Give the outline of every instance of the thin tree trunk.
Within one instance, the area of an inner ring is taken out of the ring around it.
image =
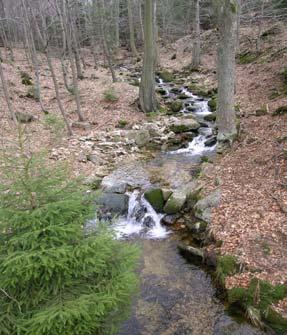
[[[11,102],[9,93],[8,88],[4,75],[2,64],[1,60],[0,62],[0,77],[3,89],[4,95],[7,105],[10,115],[11,119],[15,122],[17,122],[16,116],[14,111],[13,106]],[[1,59],[1,55],[0,53],[0,57]]]
[[[155,60],[155,43],[154,20],[154,0],[145,0],[144,25],[144,37],[145,35],[144,44],[144,55],[142,75],[140,87],[140,105],[143,112],[148,113],[153,112],[157,110],[157,104],[155,92],[155,66],[154,68]]]
[[[117,50],[120,46],[120,30],[119,26],[120,14],[120,0],[115,0],[115,19],[114,17],[115,23],[115,46]]]
[[[193,0],[193,12],[194,16],[193,21],[193,40],[192,59],[192,67],[196,69],[200,66],[201,41],[200,40],[200,5],[199,0]]]
[[[227,143],[231,144],[233,141],[237,133],[236,128],[236,118],[234,104],[235,73],[235,60],[236,38],[236,27],[237,13],[238,6],[236,6],[236,11],[230,0],[224,0],[223,3],[219,9],[221,14],[218,20],[219,30],[218,61],[218,107],[217,114],[218,136],[219,144],[225,145]]]
[[[130,47],[132,52],[132,56],[134,57],[138,57],[138,54],[135,43],[135,34],[133,18],[132,4],[131,0],[127,0],[128,16],[129,27],[130,39]]]
[[[258,54],[261,50],[261,41],[262,27],[262,23],[264,15],[265,4],[264,0],[262,0],[261,3],[261,10],[258,24],[258,32],[256,44],[256,50]]]

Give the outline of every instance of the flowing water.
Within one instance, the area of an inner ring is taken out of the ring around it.
[[[216,297],[216,292],[209,275],[199,267],[188,263],[178,252],[177,245],[179,237],[161,224],[162,214],[157,213],[138,190],[129,194],[129,208],[127,216],[119,218],[113,225],[118,238],[131,240],[142,246],[142,260],[140,268],[141,289],[139,295],[134,301],[132,309],[132,315],[123,325],[118,335],[258,335],[263,333],[245,324],[239,324],[227,315],[222,304]],[[204,121],[204,116],[210,114],[207,100],[194,95],[182,86],[177,93],[187,95],[183,102],[182,117],[190,115],[192,109],[192,114],[202,125],[197,135],[187,147],[172,151],[159,153],[157,157],[149,163],[146,169],[154,169],[158,175],[169,181],[170,187],[174,189],[182,187],[192,179],[192,170],[198,166],[202,156],[211,155],[215,152],[216,143],[207,146],[206,141],[215,135],[214,123]],[[172,99],[178,98],[172,87],[158,78],[158,86],[165,90],[168,97]]]

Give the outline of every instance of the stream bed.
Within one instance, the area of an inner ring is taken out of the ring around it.
[[[226,314],[223,303],[216,297],[216,290],[209,275],[201,267],[189,263],[178,251],[177,245],[180,239],[179,234],[160,223],[164,215],[156,212],[143,196],[143,191],[146,187],[154,184],[149,178],[151,170],[159,179],[168,181],[170,189],[177,190],[182,188],[194,179],[194,172],[199,168],[202,156],[211,156],[215,153],[216,145],[216,131],[214,123],[206,120],[204,116],[211,114],[208,104],[208,100],[194,95],[185,87],[175,88],[157,78],[157,87],[164,91],[165,98],[178,99],[178,95],[185,96],[182,100],[181,118],[190,118],[190,114],[200,125],[197,134],[188,144],[175,150],[163,151],[157,153],[155,158],[141,164],[127,165],[115,172],[113,178],[118,182],[122,179],[129,182],[132,180],[137,187],[132,191],[127,193],[129,197],[128,214],[118,218],[114,225],[114,229],[118,238],[127,240],[139,244],[142,248],[142,258],[139,270],[140,276],[140,291],[133,303],[131,316],[122,326],[118,335],[259,335],[264,333],[245,323],[241,324]]]

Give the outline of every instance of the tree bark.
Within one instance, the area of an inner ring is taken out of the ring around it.
[[[200,5],[199,0],[193,0],[193,16],[194,14],[193,21],[193,40],[192,59],[192,67],[196,69],[199,67],[200,63],[200,57],[201,49],[200,51],[201,46],[200,35]]]
[[[4,19],[5,17],[5,12],[3,0],[0,0],[0,19]],[[4,38],[0,32],[0,47],[4,47]],[[2,22],[0,22],[0,25],[2,25]],[[4,27],[3,28],[4,30]]]
[[[234,8],[234,3],[229,0],[223,0],[218,8],[219,12],[218,22],[219,34],[218,57],[218,107],[217,114],[218,136],[219,145],[231,144],[236,136],[237,133],[236,128],[236,117],[234,105],[235,73],[235,55],[236,45],[237,11],[238,9],[237,0]]]
[[[140,105],[143,112],[148,113],[153,112],[157,110],[157,104],[155,92],[155,47],[154,17],[154,7],[155,5],[154,0],[145,0],[144,23],[144,55],[142,75],[141,79],[140,92]]]
[[[127,0],[128,16],[129,25],[130,41],[130,46],[132,53],[133,57],[138,57],[138,54],[135,43],[135,35],[133,17],[132,4],[131,0]]]

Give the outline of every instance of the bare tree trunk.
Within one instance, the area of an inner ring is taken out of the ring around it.
[[[0,19],[4,19],[5,17],[5,12],[3,0],[0,0]],[[0,47],[4,47],[4,39],[1,33],[0,34]],[[2,25],[2,22],[0,22],[0,25]]]
[[[261,7],[260,16],[258,18],[259,22],[258,23],[258,33],[256,43],[256,50],[258,54],[261,50],[261,42],[262,26],[263,16],[264,18],[265,1],[263,0],[261,0]]]
[[[218,8],[220,16],[218,18],[219,34],[218,57],[218,107],[217,114],[218,136],[219,146],[232,143],[237,133],[236,128],[236,117],[234,105],[235,72],[235,58],[236,40],[237,12],[238,8],[236,0],[236,6],[234,9],[234,4],[229,0],[224,0]]]
[[[242,4],[242,0],[238,0],[238,4],[237,19],[237,23],[236,40],[236,53],[240,53],[240,34],[241,20]]]
[[[133,18],[132,4],[131,0],[127,0],[128,16],[129,25],[130,41],[130,45],[133,57],[138,57],[138,54],[135,43],[135,34]]]
[[[103,44],[104,54],[107,60],[108,64],[112,77],[113,82],[115,82],[117,81],[115,73],[112,62],[112,58],[110,49],[106,39],[104,23],[104,19],[103,17],[105,10],[104,0],[100,0],[98,4],[98,8],[100,24],[100,28],[102,41]]]
[[[199,0],[193,0],[193,15],[194,13],[193,22],[193,40],[192,59],[192,67],[196,69],[200,66],[201,41],[200,40],[200,5]]]
[[[140,87],[140,105],[143,112],[148,113],[153,112],[157,110],[157,104],[155,92],[155,47],[154,49],[155,43],[154,20],[153,16],[154,16],[155,5],[154,0],[145,0],[144,25],[144,55],[142,75]]]
[[[13,107],[11,102],[9,93],[7,84],[5,79],[3,70],[2,66],[2,62],[0,60],[0,77],[3,89],[4,95],[7,105],[10,115],[11,119],[15,122],[17,122],[17,121]],[[0,53],[0,57],[1,59],[1,55]]]
[[[115,19],[114,17],[115,23],[115,46],[117,50],[120,46],[120,33],[119,29],[120,11],[120,0],[115,0]]]

